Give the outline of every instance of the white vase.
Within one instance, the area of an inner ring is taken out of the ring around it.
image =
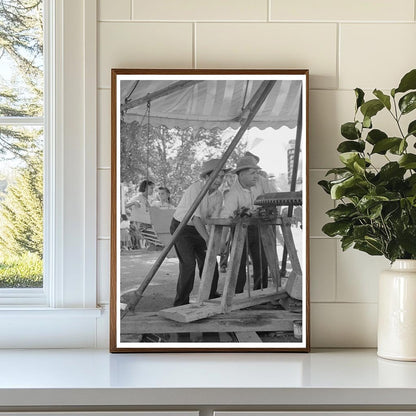
[[[380,357],[394,360],[411,361],[416,361],[416,260],[397,260],[392,264],[390,269],[382,272],[379,279],[378,325],[378,349],[377,353]]]

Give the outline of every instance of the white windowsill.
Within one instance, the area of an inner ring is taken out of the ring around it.
[[[113,409],[131,405],[138,411],[141,407],[192,406],[199,408],[206,406],[227,406],[233,408],[252,406],[259,408],[287,409],[308,405],[308,410],[326,407],[330,409],[352,406],[364,409],[401,409],[406,406],[416,410],[416,363],[397,362],[378,358],[375,350],[315,350],[310,353],[247,353],[203,354],[199,353],[133,354],[111,354],[105,350],[63,350],[0,350],[0,411],[4,408],[20,409],[24,407],[34,409],[44,407],[65,410],[65,406],[76,406],[80,409],[97,407]]]
[[[77,317],[91,317],[98,318],[102,313],[102,308],[54,308],[42,307],[27,305],[29,306],[0,306],[0,316],[24,316],[36,318],[42,317],[55,316],[60,315],[58,316]]]

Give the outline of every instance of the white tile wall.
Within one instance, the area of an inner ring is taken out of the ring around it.
[[[334,239],[320,238],[312,238],[310,241],[310,298],[312,302],[335,302],[336,298],[336,262],[337,258],[336,256],[338,240]]]
[[[336,74],[336,63],[337,29],[336,24],[328,23],[315,25],[299,23],[295,24],[257,23],[201,23],[196,26],[196,64],[198,68],[310,68],[310,81],[312,88],[335,88],[337,83]],[[319,45],[319,59],[317,59],[317,45]]]
[[[99,27],[98,64],[98,84],[100,88],[111,88],[110,74],[112,68],[192,68],[192,48],[193,38],[192,23],[164,23],[100,22]]]
[[[401,76],[416,66],[416,24],[378,24],[340,24],[340,88],[352,89],[358,86],[372,90],[376,88],[381,89],[389,89],[398,86]]]
[[[311,304],[311,344],[315,347],[349,347],[353,348],[362,347],[374,347],[376,344],[377,332],[377,305],[374,303],[369,304],[365,303],[318,303],[316,302]]]
[[[390,0],[368,0],[364,1],[360,0],[341,1],[325,0],[293,0],[289,1],[283,0],[271,0],[271,18],[274,20],[292,20],[323,21],[327,20],[332,21],[344,21],[348,20],[361,21],[413,21],[414,0],[396,0],[393,5]]]
[[[98,20],[130,20],[131,16],[131,0],[116,0],[118,1],[110,0],[98,0]]]
[[[370,256],[358,250],[349,249],[343,252],[339,243],[337,246],[337,281],[336,300],[340,302],[377,302],[378,288],[378,274],[389,267],[389,261],[379,256]]]
[[[229,0],[225,1],[221,0],[154,0],[150,1],[146,0],[133,0],[133,19],[138,20],[196,20],[200,21],[213,20],[219,21],[228,20],[236,21],[241,20],[253,21],[254,20],[267,20],[268,0]]]
[[[310,68],[310,141],[309,145],[310,191],[310,218],[311,338],[313,347],[372,347],[376,345],[377,297],[377,274],[389,264],[386,260],[351,250],[341,252],[339,240],[326,237],[320,229],[327,220],[324,212],[335,205],[316,183],[324,177],[325,170],[338,164],[336,145],[341,140],[339,130],[342,123],[354,119],[354,87],[361,87],[370,96],[374,88],[389,90],[397,85],[402,75],[416,65],[415,0],[340,0],[335,2],[330,0],[295,0],[288,2],[284,0],[230,0],[226,2],[202,0],[157,0],[150,2],[143,0],[99,0],[98,47],[98,71],[99,75],[98,110],[99,141],[98,150],[98,299],[105,305],[109,300],[110,169],[110,71],[111,67],[196,68]],[[375,117],[375,127],[392,132],[392,122],[387,113]],[[405,129],[410,119],[404,120]]]

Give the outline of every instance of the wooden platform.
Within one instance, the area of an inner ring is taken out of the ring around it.
[[[120,335],[154,333],[173,333],[222,332],[245,333],[265,332],[288,331],[293,331],[293,321],[301,318],[301,314],[289,312],[284,310],[241,310],[219,315],[194,322],[186,323],[176,322],[172,320],[163,318],[156,312],[142,312],[125,316],[121,322]],[[241,340],[248,338],[243,335]],[[253,333],[249,336],[249,338],[253,337]]]

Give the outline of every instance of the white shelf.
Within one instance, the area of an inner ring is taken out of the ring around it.
[[[269,406],[273,408],[303,406],[331,407],[350,406],[382,407],[407,406],[416,410],[416,363],[397,362],[378,358],[375,350],[316,350],[310,353],[238,353],[223,354],[179,353],[155,354],[149,353],[111,354],[103,350],[63,350],[0,350],[0,409],[23,407],[33,409],[44,407],[85,406],[115,407],[120,406],[148,407],[209,406],[215,408],[227,406]]]

